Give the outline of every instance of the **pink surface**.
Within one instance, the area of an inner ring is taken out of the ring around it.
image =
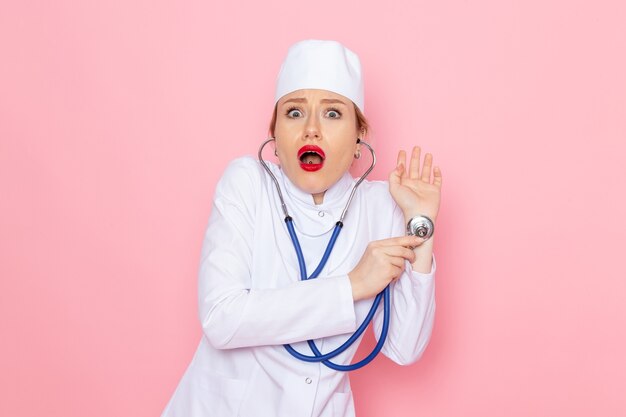
[[[274,78],[289,44],[304,38],[338,39],[360,54],[366,75],[366,107],[380,161],[371,178],[384,178],[393,165],[397,148],[419,144],[434,154],[444,173],[443,204],[438,223],[436,250],[438,258],[438,314],[431,344],[420,362],[404,369],[382,358],[353,376],[358,416],[626,416],[626,306],[624,155],[626,151],[626,8],[621,1],[504,1],[384,2],[384,6],[354,2],[132,2],[118,1],[4,2],[0,7],[0,404],[1,416],[154,416],[160,413],[190,360],[202,333],[196,315],[196,276],[201,241],[216,180],[230,159],[255,152],[266,132],[272,108]]]

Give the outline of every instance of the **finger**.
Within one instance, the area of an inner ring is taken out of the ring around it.
[[[425,243],[427,239],[422,238],[418,238],[418,240],[416,244],[411,247],[413,249],[420,246],[424,243]]]
[[[389,177],[389,181],[390,187],[401,184],[402,180],[402,176],[404,175],[404,167],[405,155],[404,151],[400,151],[398,154],[396,167],[390,172]]]
[[[385,247],[385,252],[388,256],[392,257],[401,258],[405,260],[409,260],[412,264],[415,259],[415,254],[412,249],[402,246],[392,246],[390,247]]]
[[[389,182],[390,188],[395,185],[397,185],[401,183],[401,174],[399,173],[398,166],[397,166],[390,172],[389,177]]]
[[[397,246],[405,247],[409,246],[414,247],[421,243],[423,239],[416,236],[400,236],[402,237],[397,237],[380,240],[375,242],[382,247]]]
[[[405,171],[406,153],[404,150],[400,150],[398,154],[397,162],[397,166],[396,166],[399,176],[401,177],[404,175]]]
[[[441,187],[442,183],[442,176],[440,168],[437,166],[435,166],[434,169],[434,177],[433,184],[437,186],[437,187]]]
[[[412,179],[418,179],[419,177],[419,170],[421,150],[419,146],[415,146],[413,149],[410,162],[409,169],[409,178]]]
[[[392,281],[394,281],[401,277],[405,269],[404,262],[402,262],[401,266],[398,266],[394,265],[393,268],[393,274]]]
[[[431,175],[432,163],[433,159],[432,154],[428,153],[425,156],[424,163],[421,174],[421,180],[425,182],[430,183]]]
[[[401,257],[390,257],[389,260],[391,264],[392,265],[398,268],[404,268],[405,266],[405,259]]]

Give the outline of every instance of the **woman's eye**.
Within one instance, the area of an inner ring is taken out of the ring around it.
[[[339,111],[330,109],[327,113],[327,116],[330,118],[338,118],[342,115],[341,114]]]
[[[297,109],[291,109],[287,111],[287,116],[293,118],[297,118],[302,116],[302,113]]]

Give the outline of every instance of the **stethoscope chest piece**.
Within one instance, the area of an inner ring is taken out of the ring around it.
[[[418,215],[410,219],[407,225],[407,234],[410,235],[417,236],[426,240],[432,236],[434,232],[434,224],[430,218],[422,215]]]

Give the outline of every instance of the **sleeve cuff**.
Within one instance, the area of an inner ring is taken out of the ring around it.
[[[348,275],[343,275],[341,276],[327,278],[327,279],[336,281],[337,294],[338,302],[336,306],[337,308],[336,314],[338,315],[337,319],[342,323],[345,323],[347,329],[346,332],[354,331],[356,328],[356,316],[352,294],[352,287]]]
[[[434,252],[432,255],[432,260],[431,271],[428,273],[424,273],[416,271],[413,270],[411,265],[407,260],[408,269],[410,272],[411,276],[415,278],[432,279],[434,278],[436,270],[436,262]]]

